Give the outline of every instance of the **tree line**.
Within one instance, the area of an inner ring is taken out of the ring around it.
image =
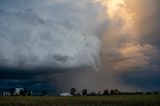
[[[102,91],[96,92],[92,91],[94,92],[88,92],[88,91],[87,89],[83,89],[81,92],[77,92],[77,89],[75,88],[71,88],[70,90],[70,94],[73,96],[99,96],[114,95],[134,95],[145,94],[149,95],[150,94],[160,94],[160,91],[154,91],[138,92],[139,91],[131,92],[122,92],[117,89],[112,89],[110,90],[106,89]],[[24,88],[24,89],[19,91],[19,94],[15,94],[15,90],[16,89],[12,88],[8,90],[10,94],[10,96],[33,96],[32,91],[29,91]],[[42,90],[38,95],[35,96],[49,96],[49,94],[50,92],[46,90]],[[53,96],[58,96],[56,93],[56,92],[55,90]]]
[[[71,88],[70,93],[72,94],[70,95],[77,96],[98,96],[113,95],[132,95],[147,94],[160,94],[160,91],[151,91],[141,92],[137,91],[133,92],[121,92],[117,89],[112,89],[110,90],[106,89],[102,91],[100,91],[96,93],[97,92],[92,92],[88,93],[87,89],[83,89],[81,92],[81,94],[76,92],[76,89],[75,88]]]

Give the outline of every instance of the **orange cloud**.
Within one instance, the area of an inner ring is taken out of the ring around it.
[[[144,21],[148,17],[144,16],[146,15],[150,17],[155,11],[157,9],[153,7],[156,3],[156,0],[152,1],[149,2],[151,3],[146,3],[146,0],[95,0],[95,3],[100,4],[105,9],[106,19],[108,19],[109,23],[108,27],[104,32],[102,38],[102,60],[106,68],[107,68],[113,71],[133,70],[136,68],[142,68],[150,64],[150,60],[158,51],[157,47],[149,43],[146,43],[142,42],[144,38],[144,34],[153,31],[152,27],[144,26]],[[144,10],[148,11],[150,13],[145,13]],[[148,8],[151,6],[152,8]]]
[[[129,44],[125,44],[122,48],[121,47],[118,51],[121,55],[123,59],[123,60],[116,63],[115,64],[114,69],[119,70],[130,70],[130,69],[132,70],[136,68],[142,68],[147,65],[148,65],[151,57],[150,55],[152,55],[157,52],[157,49],[151,45],[147,44],[141,45],[137,43],[127,43]]]

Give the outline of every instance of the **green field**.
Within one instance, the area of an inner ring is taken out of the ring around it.
[[[72,97],[54,97],[50,96],[38,97],[34,96],[28,97],[21,97],[17,96],[9,97],[0,97],[0,106],[160,106],[160,95],[117,95],[113,96],[109,95],[110,96],[90,96]]]

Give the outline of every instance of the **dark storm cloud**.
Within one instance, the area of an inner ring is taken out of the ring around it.
[[[53,91],[57,88],[52,84],[51,84],[47,81],[34,81],[22,80],[18,81],[20,80],[6,80],[8,81],[4,80],[0,80],[0,86],[1,84],[0,89],[0,91],[2,91],[13,88],[19,88],[23,87],[27,89],[27,90],[31,90],[34,94],[38,93],[39,94],[42,90],[46,90],[51,93],[53,93]]]
[[[86,69],[89,69],[89,67],[85,67],[81,68],[83,67],[71,68],[51,68],[45,67],[39,68],[41,67],[37,68],[28,69],[20,68],[15,68],[1,67],[0,70],[1,74],[0,76],[0,80],[27,80],[25,79],[30,80],[47,80],[49,81],[54,79],[55,78],[51,78],[54,74],[58,74],[59,72],[59,74],[68,72],[72,72],[75,71],[75,72]]]
[[[160,78],[160,74],[159,70],[149,69],[151,70],[147,69],[149,70],[140,70],[142,71],[138,70],[133,72],[124,73],[126,74],[122,75],[122,77],[121,77],[124,82],[130,85],[132,85],[137,86],[137,87],[142,89],[145,90],[159,90],[160,88],[160,84],[159,86],[160,81],[159,76]]]
[[[43,82],[44,80],[46,84],[52,82],[53,85],[56,85],[55,79],[52,75],[59,73],[63,73],[73,71],[78,71],[90,68],[97,70],[100,63],[99,57],[100,47],[100,43],[99,34],[101,33],[101,29],[104,25],[104,20],[98,20],[98,12],[101,8],[95,5],[89,0],[74,1],[74,0],[35,0],[13,0],[15,1],[7,0],[0,0],[0,74],[1,86],[3,86],[6,82],[11,88],[13,84],[26,87],[28,83],[32,82],[33,86]]]
[[[160,36],[159,38],[160,30],[160,26],[159,21],[160,17],[159,12],[160,11],[159,0],[125,0],[125,5],[118,5],[110,2],[110,0],[104,0],[104,5],[100,5],[100,3],[93,3],[93,0],[29,0],[0,0],[0,73],[0,79],[4,81],[7,80],[13,80],[23,81],[26,83],[33,80],[40,81],[52,82],[62,88],[78,87],[82,89],[86,87],[89,89],[113,88],[130,89],[138,87],[141,88],[152,88],[154,87],[159,88],[158,83],[160,60],[159,62],[160,56]],[[114,9],[109,15],[109,9]],[[92,70],[100,70],[99,72],[89,71]],[[152,69],[155,74],[151,75]],[[100,61],[99,55],[102,57]],[[139,83],[136,78],[141,81]],[[111,6],[106,4],[111,3]],[[99,36],[102,35],[102,40]],[[102,43],[102,51],[101,48],[101,41]],[[105,7],[106,5],[111,8]]]
[[[81,1],[77,3],[71,0],[67,1],[40,1],[42,2],[36,1],[21,1],[17,0],[12,3],[8,1],[1,1],[0,18],[0,66],[14,68],[28,68],[28,70],[31,68],[48,67],[51,69],[60,68],[64,68],[62,69],[68,68],[91,67],[97,70],[97,66],[100,62],[99,60],[100,42],[97,28],[101,26],[101,22],[98,21],[97,17],[97,11],[98,7],[94,6],[90,1]]]

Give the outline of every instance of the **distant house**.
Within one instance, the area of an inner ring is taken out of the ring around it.
[[[72,96],[71,93],[61,93],[60,96]]]
[[[15,88],[15,90],[14,95],[18,95],[16,96],[20,95],[20,92],[25,90],[23,89],[25,88]]]
[[[28,90],[28,91],[24,88],[9,88],[11,89],[6,89],[0,90],[0,96],[32,96],[33,94],[31,90]],[[40,94],[39,93],[39,95],[40,95]]]
[[[10,92],[8,91],[4,91],[3,94],[3,96],[11,96]]]

